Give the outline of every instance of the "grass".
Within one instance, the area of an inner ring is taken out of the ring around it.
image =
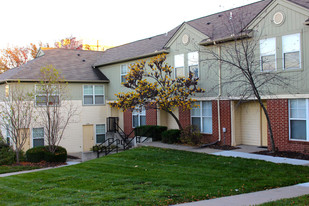
[[[309,167],[277,164],[256,160],[251,160],[238,158],[224,157],[181,151],[148,147],[142,147],[76,165],[15,176],[1,178],[0,185],[0,205],[12,204],[17,205],[39,205],[43,203],[47,205],[62,205],[66,204],[79,205],[166,205],[245,193],[296,184],[309,181]]]
[[[287,205],[300,206],[308,206],[309,204],[309,195],[303,195],[305,196],[295,197],[297,198],[284,199],[276,201],[263,204],[260,205],[262,206],[283,206]]]
[[[15,172],[29,170],[37,169],[41,167],[35,166],[0,166],[0,174]]]

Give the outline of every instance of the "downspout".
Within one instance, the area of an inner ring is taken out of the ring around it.
[[[217,110],[218,116],[218,141],[221,141],[221,122],[220,105],[220,98],[222,93],[221,82],[221,71],[222,67],[221,56],[221,47],[222,46],[218,45],[219,64],[218,78],[219,88],[218,88],[219,90],[217,98],[217,106],[218,112]]]

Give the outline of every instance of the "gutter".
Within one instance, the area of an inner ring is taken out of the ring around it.
[[[108,83],[111,81],[107,80],[65,80],[63,81],[59,81],[64,83],[66,82],[71,83]],[[24,80],[18,79],[8,79],[6,80],[0,81],[0,84],[3,84],[11,82],[38,82],[41,80],[33,79],[28,79]]]
[[[217,106],[218,112],[217,110],[218,116],[218,141],[221,141],[221,122],[220,105],[220,98],[222,93],[221,82],[221,71],[222,67],[221,56],[221,47],[222,46],[218,45],[219,64],[218,78],[219,86],[219,91],[217,99]]]
[[[248,38],[252,38],[253,36],[252,32],[251,31],[247,31],[249,32],[238,34],[240,35],[231,35],[230,37],[226,37],[213,40],[209,39],[203,41],[199,43],[199,45],[206,46],[219,44],[229,42],[231,41],[244,39]]]
[[[113,65],[111,64],[121,63],[125,62],[139,59],[144,58],[155,56],[159,54],[168,53],[169,53],[169,49],[162,49],[164,50],[156,51],[151,53],[145,54],[139,56],[123,59],[114,61],[107,63],[102,64],[94,65],[94,68],[102,66]]]

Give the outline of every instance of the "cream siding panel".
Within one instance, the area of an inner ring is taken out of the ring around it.
[[[179,129],[177,122],[175,120],[170,114],[166,113],[166,121],[168,129]],[[178,119],[179,117],[179,115],[178,108],[175,108],[173,111],[173,112]]]

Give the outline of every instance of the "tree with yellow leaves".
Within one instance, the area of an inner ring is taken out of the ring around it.
[[[133,90],[124,94],[123,92],[116,94],[117,100],[110,105],[124,111],[128,110],[132,110],[136,108],[136,106],[148,108],[155,106],[155,108],[166,112],[174,118],[178,125],[180,130],[183,129],[178,117],[172,112],[174,108],[191,109],[194,101],[191,97],[196,93],[201,93],[205,92],[204,89],[197,87],[199,78],[195,78],[190,71],[188,78],[172,78],[172,72],[173,68],[166,63],[165,64],[166,56],[167,55],[163,54],[152,58],[148,64],[149,69],[147,71],[146,62],[147,61],[141,60],[130,66],[130,72],[125,76],[126,82],[122,85]]]

